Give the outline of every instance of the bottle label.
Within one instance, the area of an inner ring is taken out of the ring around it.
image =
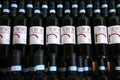
[[[45,70],[45,65],[37,65],[34,67],[34,71],[41,70]]]
[[[89,67],[83,67],[83,71],[89,71]]]
[[[27,8],[33,8],[33,5],[31,4],[27,4]]]
[[[104,66],[99,66],[99,70],[106,70],[106,67]]]
[[[14,26],[13,31],[13,44],[26,44],[27,31],[27,27],[25,26]]]
[[[30,35],[30,40],[29,44],[39,44],[43,45],[44,43],[44,28],[40,26],[32,26],[30,29],[30,33],[29,37]]]
[[[111,9],[110,8],[109,13],[116,13],[116,9]]]
[[[43,8],[48,9],[48,5],[47,4],[43,4],[42,7]]]
[[[25,9],[19,9],[19,12],[25,13]]]
[[[46,44],[60,44],[60,27],[56,26],[47,26],[46,31]]]
[[[77,70],[78,68],[78,72],[83,72],[83,67],[78,67]]]
[[[0,44],[10,44],[10,26],[0,26]]]
[[[96,9],[95,8],[94,13],[100,13],[101,12],[100,9]]]
[[[67,9],[63,12],[66,13],[71,13],[70,9]]]
[[[115,70],[120,71],[120,66],[116,66],[115,69]]]
[[[108,44],[108,40],[107,37],[108,39],[107,34],[107,27],[105,26],[95,26],[94,29],[94,34],[95,40],[95,44]]]
[[[38,9],[36,9],[35,8],[34,13],[36,13],[40,14],[42,12]]]
[[[18,65],[13,66],[11,67],[11,71],[21,71],[22,70],[22,66]]]
[[[91,4],[87,4],[87,8],[93,8],[93,5]]]
[[[73,4],[72,7],[73,8],[78,8],[78,5],[77,4]]]
[[[102,7],[103,8],[108,8],[108,5],[107,4],[103,4]]]
[[[55,14],[56,13],[55,9],[51,9],[50,12],[50,13],[54,13]]]
[[[49,69],[49,71],[57,71],[57,67],[55,66],[50,66]]]
[[[77,44],[91,44],[91,30],[90,26],[81,26],[77,27]]]
[[[117,8],[120,8],[120,4],[117,4]]]
[[[11,13],[10,12],[10,10],[6,8],[2,10],[4,11],[3,12]]]
[[[70,66],[69,69],[69,71],[77,71],[77,66]]]
[[[18,5],[13,3],[12,5],[11,3],[11,7],[16,8],[18,7]]]
[[[79,13],[86,13],[85,9],[81,9],[80,8]]]
[[[114,25],[116,26],[112,26],[108,27],[108,38],[109,44],[113,44],[120,43],[120,25]]]
[[[2,8],[2,4],[0,4],[0,8]]]
[[[62,38],[61,43],[64,44],[75,44],[76,43],[75,36],[75,27],[73,26],[64,26],[62,27],[61,28],[61,40]]]
[[[58,8],[63,8],[63,5],[62,4],[58,4],[57,7]]]

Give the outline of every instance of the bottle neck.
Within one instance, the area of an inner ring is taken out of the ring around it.
[[[35,9],[34,11],[34,15],[40,15],[41,13],[40,9]]]
[[[10,10],[6,8],[3,9],[3,14],[9,14],[10,12]]]
[[[70,15],[71,13],[70,9],[66,9],[64,12],[65,15]]]
[[[95,17],[96,16],[100,16],[101,14],[101,13],[100,9],[95,9],[94,12]]]
[[[109,12],[110,16],[115,16],[116,14],[116,9],[114,8],[112,9],[110,9]]]
[[[20,10],[19,8],[19,14],[25,14],[25,9],[21,8]]]
[[[55,9],[50,9],[49,14],[51,15],[55,15],[56,13]]]

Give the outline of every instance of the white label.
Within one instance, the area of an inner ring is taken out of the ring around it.
[[[10,26],[0,26],[0,44],[10,44]]]
[[[39,44],[43,45],[44,43],[44,28],[40,26],[32,26],[30,29],[30,33],[29,37],[30,35],[30,40],[29,44]]]
[[[90,26],[81,26],[77,27],[77,44],[91,44],[91,30]]]
[[[120,70],[120,66],[116,66],[115,69],[116,70]]]
[[[49,71],[57,71],[57,67],[55,66],[50,66],[49,69]]]
[[[27,8],[33,8],[33,5],[31,4],[27,4]]]
[[[13,4],[15,3],[11,4],[11,7],[17,8],[18,7],[17,4]]]
[[[84,72],[85,71],[89,71],[89,67],[83,67]]]
[[[108,8],[108,5],[107,4],[103,4],[102,7],[103,8]]]
[[[62,4],[58,4],[57,7],[58,8],[63,8],[63,5]]]
[[[12,66],[11,69],[11,71],[21,71],[22,70],[22,66],[16,65],[17,66]]]
[[[0,8],[2,8],[2,4],[0,4]]]
[[[106,67],[104,66],[99,66],[99,70],[106,70]]]
[[[75,38],[75,27],[73,26],[63,26],[61,29],[61,40],[62,38],[61,43],[64,44],[75,44],[76,43]]]
[[[92,8],[94,6],[91,4],[87,4],[87,8]]]
[[[27,27],[25,26],[14,26],[13,31],[13,44],[26,44],[27,31]]]
[[[34,71],[41,70],[45,70],[45,65],[37,65],[34,67]]]
[[[117,4],[117,8],[120,8],[120,4]]]
[[[47,10],[48,6],[47,4],[43,4],[42,7],[42,8],[46,8]]]
[[[83,72],[83,67],[78,67],[78,72]]]
[[[60,44],[60,27],[56,26],[47,26],[46,31],[46,44]]]
[[[71,13],[70,9],[66,9],[65,12],[66,13]]]
[[[78,5],[77,4],[73,4],[72,7],[73,8],[78,8]]]
[[[108,27],[108,36],[109,34],[108,38],[109,44],[113,44],[120,43],[120,25],[114,25],[116,26],[112,26]]]
[[[107,27],[105,26],[95,26],[94,29],[94,34],[95,40],[95,44],[108,44],[108,40],[107,37],[108,39],[107,34]]]
[[[70,66],[69,69],[69,71],[77,71],[77,66]]]

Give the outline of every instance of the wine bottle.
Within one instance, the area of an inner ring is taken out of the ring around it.
[[[55,4],[56,3],[52,0],[49,2],[49,8],[50,8],[49,12],[49,16],[46,21],[46,26],[47,24],[46,29],[46,45],[47,53],[56,53],[57,54],[59,49],[60,41],[60,28],[58,22],[58,18],[56,16]]]
[[[17,15],[17,7],[18,9],[17,1],[15,0],[11,0],[11,8],[10,13],[11,11],[11,16],[14,17]]]
[[[99,3],[101,3],[101,15],[106,18],[108,17],[108,0],[103,0]]]
[[[42,16],[45,18],[47,18],[48,14],[48,0],[41,1],[42,3]]]
[[[77,29],[76,27],[77,35],[77,45],[78,55],[85,56],[83,57],[88,57],[92,56],[91,53],[91,49],[92,45],[90,44],[92,44],[91,35],[91,29],[89,19],[86,15],[85,5],[85,1],[83,0],[81,0],[79,3],[79,16],[77,20]]]
[[[0,56],[7,56],[10,50],[9,51],[10,45],[10,40],[11,34],[10,36],[11,30],[11,25],[10,27],[11,21],[10,17],[9,12],[10,14],[9,5],[9,1],[8,0],[4,0],[3,3],[3,12],[1,16],[0,14]]]
[[[106,22],[104,18],[103,16],[102,18],[100,7],[100,2],[101,1],[98,0],[94,1],[94,14],[95,16],[93,20],[94,30],[94,37],[95,51],[95,55],[97,58],[108,57],[107,49],[108,41],[108,36],[107,31]]]
[[[73,22],[74,24],[73,19],[71,16],[70,4],[69,0],[65,0],[64,3],[64,17],[62,19],[61,36],[61,43],[62,49],[64,56],[68,56],[70,53],[74,53],[75,49],[76,40],[75,33],[75,26],[73,26]]]
[[[71,5],[71,16],[73,16],[73,25],[76,26],[77,26],[77,20],[76,22],[78,15],[78,0],[71,0],[72,5],[71,3],[72,7]]]
[[[49,66],[48,79],[46,80],[59,80],[58,76],[57,75],[57,68],[58,70],[57,65],[57,57],[56,53],[49,53],[48,57],[49,55]]]
[[[57,3],[57,10],[56,8],[57,12],[57,15],[59,19],[61,19],[63,16],[63,1],[62,0],[58,0]],[[58,20],[60,21],[62,20]]]
[[[79,80],[79,78],[77,74],[77,64],[76,59],[77,61],[76,53],[70,53],[70,54],[67,59],[66,64],[68,71],[67,69],[67,73],[66,80]]]
[[[58,65],[58,70],[57,75],[59,79],[60,80],[66,80],[66,57],[65,56],[61,56],[59,54],[57,58],[58,63],[57,67]]]
[[[117,0],[116,3],[117,4],[116,6],[117,12],[116,10],[118,17],[120,14],[120,0]]]
[[[93,4],[92,0],[86,0],[86,13],[88,17],[92,18],[93,16]]]
[[[83,71],[83,61],[84,61],[82,56],[77,56],[77,74],[78,72],[79,79],[84,80],[85,80],[84,74]]]
[[[90,69],[91,61],[89,58],[84,58],[83,65],[83,74],[86,80],[96,80],[96,77],[92,74]]]
[[[78,1],[76,0],[71,0],[72,4],[72,6],[71,13],[74,18],[76,18],[78,15],[78,3],[77,5]]]
[[[3,9],[2,1],[0,1],[0,14],[2,14],[2,7]]]
[[[97,79],[100,80],[111,80],[109,74],[108,75],[107,64],[107,60],[103,58],[102,58],[98,60],[98,72]]]
[[[22,56],[26,55],[25,54],[26,47],[27,41],[27,31],[26,20],[27,22],[25,14],[25,8],[24,10],[25,6],[25,1],[23,0],[21,2],[20,0],[18,7],[19,5],[19,12],[17,16],[16,15],[13,29],[13,50],[18,50],[22,51]]]
[[[11,39],[10,44],[12,44],[12,39],[13,37],[12,32],[13,34],[13,29],[15,18],[18,12],[18,6],[17,2],[19,1],[15,0],[11,0],[10,11],[11,24],[11,34],[10,32],[11,36],[10,41]],[[10,53],[12,53],[13,45],[10,45]]]
[[[29,43],[30,55],[34,55],[32,54],[36,53],[37,50],[43,50],[44,48],[44,28],[42,24],[42,19],[40,7],[40,2],[36,0],[34,3],[34,12],[33,16],[30,20],[30,26],[29,33],[30,31],[29,36]]]
[[[12,58],[11,72],[10,78],[8,79],[12,80],[15,79],[24,80],[24,77],[22,75],[22,65],[21,60],[22,56],[21,58],[22,54],[22,51],[18,50],[14,50],[11,58]]]
[[[34,61],[35,65],[34,70],[33,80],[39,80],[37,79],[43,80],[47,80],[47,77],[45,73],[45,67],[44,58],[45,56],[43,55],[45,55],[43,51],[39,50],[38,49],[34,55]]]
[[[112,80],[114,79],[115,80],[119,80],[120,78],[120,58],[116,58],[118,59],[115,59],[115,69],[114,74],[110,74],[112,75]]]
[[[26,14],[28,18],[31,17],[32,17],[32,11],[33,7],[32,0],[28,0],[27,2],[26,9]]]
[[[120,38],[119,35],[120,35],[119,30],[120,32],[120,25],[119,21],[120,21],[119,17],[116,15],[115,2],[114,0],[110,0],[109,5],[110,7],[109,12],[110,16],[108,20],[109,25],[108,23],[109,27],[108,25],[108,39],[110,47],[111,57],[111,58],[115,58],[120,56],[119,51],[120,53],[120,40],[119,42]]]
[[[22,64],[22,73],[21,73],[23,76],[25,80],[30,80],[31,78],[31,76],[29,74],[29,56],[26,56],[22,57],[22,62],[21,60]]]

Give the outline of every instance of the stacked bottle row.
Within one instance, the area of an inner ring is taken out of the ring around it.
[[[19,1],[13,0],[10,2],[7,0],[3,0],[1,2],[0,10],[1,14],[0,19],[0,46],[1,76],[5,80],[7,75],[10,79],[17,78],[21,76],[17,74],[22,74],[23,76],[27,73],[30,78],[31,75],[32,79],[41,78],[39,74],[41,73],[43,74],[46,66],[50,70],[46,70],[49,76],[47,79],[49,80],[56,78],[57,71],[59,75],[59,68],[62,73],[65,73],[65,80],[78,79],[77,75],[83,74],[86,79],[90,79],[85,76],[90,76],[91,79],[93,79],[101,77],[105,79],[104,75],[106,75],[108,80],[110,75],[108,77],[107,68],[107,61],[110,61],[112,68],[110,68],[111,72],[116,72],[113,79],[115,78],[117,71],[117,76],[120,69],[119,65],[120,47],[120,17],[119,19],[120,2],[119,0],[115,1],[116,0],[101,0],[103,1],[97,0],[92,1],[90,0],[81,0],[79,1],[75,0],[69,1],[71,0],[63,0],[65,1],[60,0],[56,1],[52,0],[47,1],[31,0],[26,1],[22,0]],[[95,71],[97,75],[93,75],[93,70],[92,61],[96,62],[95,68],[98,67]],[[100,74],[97,74],[97,70],[100,72]],[[46,77],[42,74],[43,78]],[[115,73],[111,73],[109,74],[113,74]],[[23,73],[22,71],[23,66]],[[58,67],[58,72],[57,70]]]

